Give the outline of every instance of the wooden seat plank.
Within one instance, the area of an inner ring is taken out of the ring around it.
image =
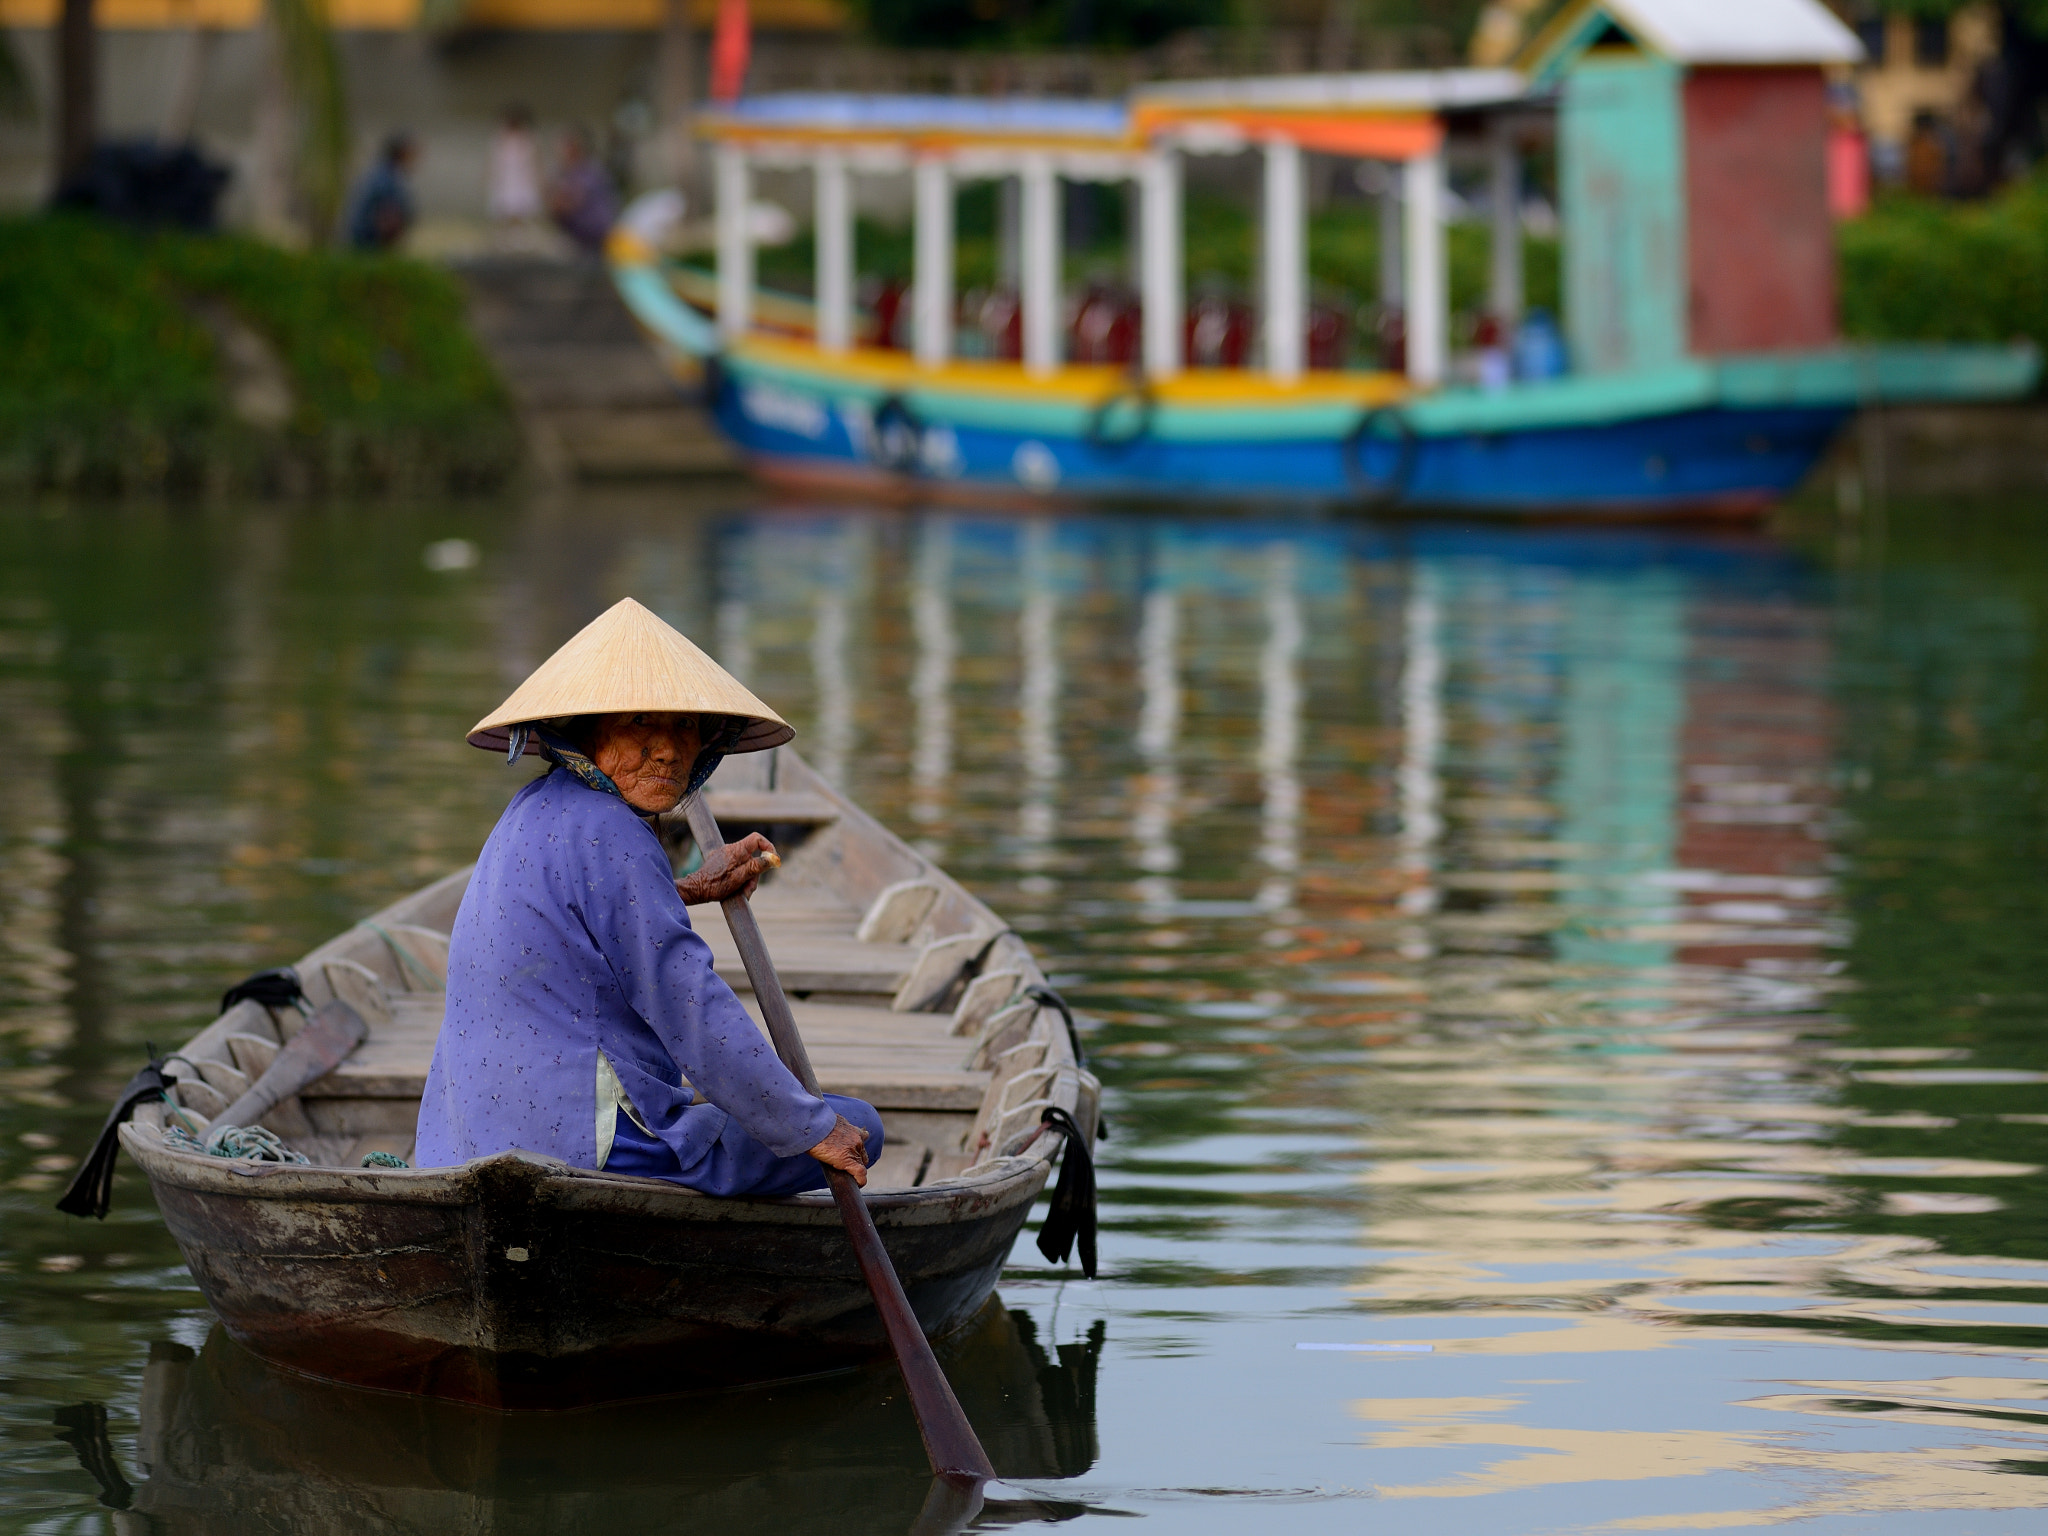
[[[856,1074],[869,1079],[879,1079],[899,1072],[907,1076],[962,1071],[959,1061],[948,1053],[917,1051],[822,1047],[811,1053],[814,1068],[822,1075]],[[976,1074],[979,1081],[986,1085],[987,1075]]]
[[[723,828],[729,825],[823,825],[839,819],[840,811],[825,795],[802,792],[750,789],[708,789],[705,794],[705,803]]]
[[[969,1044],[950,1035],[950,1020],[942,1015],[897,1014],[885,1008],[798,1002],[791,1006],[824,1090],[863,1099],[883,1109],[971,1112],[978,1109],[988,1084],[988,1073],[965,1068]],[[368,1039],[346,1062],[306,1092],[307,1099],[420,1098],[433,1051],[446,996],[420,993],[396,998],[392,1022]],[[740,998],[759,1028],[758,1010],[750,994]]]
[[[867,1187],[871,1192],[886,1189],[901,1189],[915,1187],[931,1153],[927,1147],[915,1141],[888,1138],[879,1157],[870,1167]]]
[[[862,943],[845,933],[804,926],[789,927],[763,920],[764,937],[784,987],[792,993],[821,992],[892,997],[908,975],[919,951],[904,945]],[[711,950],[716,971],[736,992],[752,990],[737,950],[715,908],[692,909],[692,922]]]
[[[952,1036],[950,1016],[935,1014],[908,1014],[871,1006],[796,1001],[791,1006],[805,1041],[819,1045],[856,1043],[880,1046],[929,1047],[947,1050],[964,1060],[972,1044]],[[418,1055],[423,1062],[431,1055],[445,1006],[445,994],[416,993],[401,998],[390,1024],[374,1032],[344,1066],[368,1060],[384,1061]],[[750,993],[739,999],[757,1025],[761,1022],[758,1007]]]
[[[988,1086],[987,1074],[953,1071],[867,1073],[853,1070],[828,1071],[821,1066],[817,1069],[822,1090],[863,1100],[885,1113],[893,1109],[963,1112],[978,1111]]]
[[[861,915],[858,909],[834,898],[832,893],[808,887],[782,887],[783,895],[772,894],[774,887],[764,887],[756,892],[757,915],[767,922],[800,924],[811,923],[823,926],[840,925],[849,936],[856,932]],[[718,926],[723,927],[723,917],[707,904],[691,908],[693,924],[698,922],[700,911],[716,918]]]

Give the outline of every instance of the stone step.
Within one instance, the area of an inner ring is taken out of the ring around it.
[[[468,291],[471,325],[520,409],[536,467],[548,477],[617,480],[719,476],[739,472],[737,455],[659,362],[599,262],[523,256],[480,258],[453,267]]]

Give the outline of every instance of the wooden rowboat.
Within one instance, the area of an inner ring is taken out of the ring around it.
[[[829,1195],[721,1200],[656,1180],[576,1168],[551,1157],[514,1151],[443,1170],[362,1168],[367,1152],[411,1153],[419,1098],[443,1012],[448,936],[469,875],[464,870],[431,884],[314,950],[296,965],[310,1003],[344,999],[369,1022],[368,1040],[338,1068],[262,1120],[312,1161],[310,1166],[220,1159],[177,1148],[163,1134],[171,1109],[147,1104],[121,1132],[205,1296],[234,1338],[270,1362],[330,1380],[504,1408],[555,1408],[790,1377],[886,1354],[888,1345]],[[1025,944],[973,896],[832,789],[787,747],[728,760],[705,792],[727,838],[764,830],[786,860],[755,900],[823,1087],[869,1100],[883,1115],[889,1144],[870,1176],[868,1201],[921,1325],[938,1338],[980,1311],[1061,1145],[1040,1114],[1057,1105],[1094,1135],[1098,1090],[1059,1011],[1025,994],[1045,983]],[[203,1131],[301,1026],[298,1012],[243,1000],[198,1033],[169,1065],[180,1113]],[[692,910],[722,974],[759,1016],[720,912]],[[661,825],[672,850],[687,853],[689,836],[679,813]]]

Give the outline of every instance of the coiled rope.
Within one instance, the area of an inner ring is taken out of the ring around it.
[[[310,1165],[308,1157],[285,1144],[275,1133],[261,1126],[241,1127],[230,1125],[220,1125],[212,1128],[203,1143],[181,1126],[168,1127],[163,1133],[166,1143],[181,1150],[226,1159],[300,1165]]]
[[[162,1132],[167,1145],[182,1151],[226,1159],[310,1166],[311,1159],[291,1147],[273,1132],[261,1126],[243,1127],[228,1125],[214,1127],[203,1141],[187,1129],[187,1125],[171,1125]],[[384,1169],[410,1169],[409,1162],[395,1153],[373,1150],[362,1158],[360,1167]]]

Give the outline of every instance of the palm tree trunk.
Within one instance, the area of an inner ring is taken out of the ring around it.
[[[683,191],[694,213],[702,191],[692,122],[697,64],[687,0],[666,0],[663,25],[657,57],[657,108],[666,162],[664,169],[671,184]]]
[[[92,0],[63,0],[58,39],[59,103],[53,179],[58,183],[82,168],[93,147],[97,134],[97,54]]]
[[[290,244],[297,233],[292,210],[293,165],[298,143],[282,37],[272,8],[265,5],[261,21],[262,61],[255,115],[254,143],[249,179],[254,227],[263,238]]]

